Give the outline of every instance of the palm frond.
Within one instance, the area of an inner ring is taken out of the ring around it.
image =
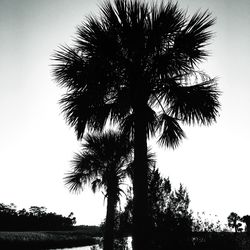
[[[78,139],[82,138],[83,135],[88,121],[91,115],[91,112],[93,109],[90,104],[90,99],[88,95],[77,92],[73,92],[75,93],[68,93],[64,95],[60,101],[60,104],[62,108],[62,112],[64,113],[67,123],[74,128],[77,134]]]
[[[147,152],[147,163],[150,169],[151,168],[154,166],[155,166],[156,162],[156,157],[155,153],[153,153],[151,148],[148,147]]]
[[[108,19],[110,17],[113,19],[115,16],[109,6],[105,6],[102,10],[108,17],[103,16],[102,18],[98,19],[90,16],[84,24],[78,27],[77,32],[77,38],[75,39],[76,47],[80,50],[85,52],[85,56],[90,60],[96,59],[100,61],[105,67],[108,65],[110,60],[114,59],[117,55],[118,48],[120,43],[117,43],[117,34]]]
[[[113,98],[110,102],[111,109],[110,110],[110,118],[112,122],[117,123],[119,124],[121,120],[123,120],[127,115],[127,114],[132,112],[131,103],[131,94],[129,88],[124,85],[124,86],[119,87],[117,91],[113,96]]]
[[[76,132],[78,139],[81,139],[84,134],[86,127],[93,130],[102,131],[105,126],[107,122],[112,109],[112,105],[106,104],[102,102],[101,96],[97,101],[98,95],[92,93],[86,90],[87,91],[80,91],[70,92],[64,95],[60,101],[60,104],[66,120],[68,124],[74,128]]]
[[[84,174],[82,175],[86,175],[86,182],[88,182],[92,178],[96,178],[98,177],[98,173],[102,167],[101,164],[100,160],[94,155],[93,155],[88,151],[87,150],[80,153],[75,154],[73,160],[71,161],[71,165],[74,172],[80,172]],[[88,178],[89,176],[89,180]]]
[[[75,154],[73,159],[71,162],[72,170],[66,174],[66,175],[64,179],[65,181],[65,185],[68,186],[70,191],[75,192],[80,192],[83,188],[84,185],[91,185],[92,182],[97,179],[100,174],[99,172],[101,168],[100,163],[95,157],[87,152],[83,152],[79,154]]]
[[[83,190],[83,185],[82,178],[83,174],[80,172],[68,172],[64,178],[65,184],[69,189],[70,192],[73,192],[78,193]]]
[[[162,144],[160,145],[165,145],[168,147],[176,148],[179,144],[182,139],[185,138],[185,134],[178,123],[174,118],[170,116],[165,113],[162,113],[158,118],[158,124],[160,132],[160,136],[158,140],[158,143]]]
[[[123,28],[124,26],[125,30],[128,26],[129,28],[129,24],[128,7],[129,9],[128,5],[128,1],[116,0],[115,1],[115,5],[116,13]]]
[[[56,81],[58,82],[60,86],[65,87],[66,87],[71,90],[74,89],[79,89],[84,87],[84,82],[82,81],[85,75],[84,76],[84,71],[82,70],[85,66],[85,61],[83,57],[82,57],[80,53],[77,53],[77,50],[68,46],[60,46],[58,50],[53,54],[52,58],[56,63],[52,65],[53,69],[53,71],[52,71]]]
[[[95,190],[100,190],[104,185],[104,184],[101,179],[98,178],[94,180],[91,182],[91,188],[94,193],[97,191]]]
[[[115,29],[116,29],[120,27],[120,21],[118,17],[116,9],[113,6],[111,2],[107,1],[108,2],[105,2],[101,8],[101,13],[103,14],[103,18],[102,21],[106,26],[107,27],[111,27]]]
[[[149,24],[149,30],[147,44],[147,50],[154,53],[158,54],[158,55],[170,48],[174,37],[177,32],[179,32],[185,23],[184,12],[178,8],[178,5],[171,2],[168,2],[166,5],[162,2],[158,8],[156,4],[152,4],[150,13]]]
[[[120,129],[122,134],[124,134],[130,138],[134,138],[134,122],[135,116],[132,112],[131,114],[128,114],[125,118],[121,120],[120,125]]]
[[[191,65],[195,65],[207,57],[208,53],[204,48],[208,43],[212,36],[212,32],[208,30],[215,23],[215,19],[211,18],[211,14],[207,11],[203,13],[198,12],[194,15],[191,18],[184,29],[176,37],[174,45],[174,49],[179,52],[178,56],[184,55],[183,56],[190,61]]]
[[[146,127],[147,133],[148,138],[150,135],[154,136],[156,132],[157,116],[155,111],[149,106],[147,106],[146,110],[145,108],[145,112],[146,113],[142,114],[147,123]]]
[[[171,86],[169,93],[169,104],[170,102],[169,111],[170,115],[188,124],[199,124],[208,125],[215,121],[219,111],[220,105],[218,99],[220,93],[217,88],[216,79],[207,79],[209,80],[189,86]]]

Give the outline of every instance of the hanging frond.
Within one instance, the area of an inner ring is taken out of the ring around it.
[[[165,145],[168,147],[176,148],[179,144],[182,139],[185,138],[185,134],[178,123],[177,120],[170,116],[165,113],[162,113],[158,118],[158,125],[160,130],[161,130],[160,134],[161,134],[158,140],[158,143],[161,145]]]
[[[86,127],[98,131],[102,131],[105,126],[107,122],[112,109],[112,104],[104,104],[101,99],[96,100],[97,96],[93,96],[90,92],[86,90],[85,92],[79,91],[73,93],[71,92],[64,95],[60,102],[61,106],[67,122],[70,126],[74,127],[77,134],[77,139],[81,139],[84,134]]]
[[[206,81],[196,84],[190,86],[186,86],[180,85],[171,87],[168,95],[169,99],[169,111],[170,115],[188,124],[197,124],[208,125],[215,121],[219,111],[220,105],[218,100],[219,92],[217,89],[216,79],[210,79]]]
[[[98,190],[100,190],[104,185],[104,184],[101,179],[98,178],[94,180],[91,182],[91,188],[94,193]]]
[[[70,192],[73,192],[78,193],[83,190],[83,174],[80,172],[68,172],[64,178],[65,184],[69,189]]]

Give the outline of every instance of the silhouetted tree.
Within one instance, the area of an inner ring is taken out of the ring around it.
[[[241,220],[245,223],[246,223],[246,231],[249,235],[250,233],[250,216],[248,215],[244,215],[246,216],[243,216]]]
[[[241,217],[236,213],[235,212],[231,212],[229,216],[227,218],[228,222],[228,226],[234,229],[236,233],[240,230],[240,228],[242,225],[241,221]]]
[[[102,134],[88,134],[85,138],[86,141],[83,145],[82,153],[76,155],[73,161],[73,170],[67,174],[65,181],[71,191],[78,191],[82,189],[83,185],[90,184],[94,193],[97,189],[104,188],[107,199],[107,209],[104,236],[104,250],[109,250],[113,249],[114,237],[114,221],[117,202],[118,202],[122,191],[121,186],[127,174],[127,170],[128,166],[131,161],[132,145],[124,136],[119,133],[109,131]]]
[[[151,167],[149,173],[149,212],[151,230],[150,232],[151,236],[150,249],[158,250],[167,249],[187,249],[188,244],[191,244],[192,215],[189,209],[189,197],[185,188],[181,184],[178,190],[172,191],[171,188],[171,184],[168,178],[162,178],[157,167]],[[127,201],[124,209],[118,216],[118,224],[119,222],[118,231],[121,235],[126,236],[130,235],[131,231],[133,207],[131,190],[129,189],[127,197]]]
[[[204,48],[211,37],[209,29],[214,23],[209,12],[198,12],[191,17],[187,16],[185,11],[179,9],[177,5],[170,2],[163,4],[148,4],[144,2],[125,0],[114,0],[114,4],[108,1],[103,6],[99,17],[90,16],[77,30],[77,36],[72,47],[64,46],[54,54],[55,65],[53,73],[60,86],[66,87],[67,92],[61,100],[62,109],[69,125],[74,127],[77,134],[78,140],[82,138],[87,127],[93,130],[103,130],[108,120],[119,125],[122,131],[132,136],[134,141],[134,176],[133,180],[134,198],[134,220],[133,246],[135,250],[144,250],[148,249],[150,239],[148,221],[148,193],[147,138],[151,135],[159,134],[159,144],[175,148],[185,136],[184,132],[179,123],[208,125],[216,120],[219,106],[216,82],[204,73],[198,71],[197,65],[209,55]]]
[[[189,209],[189,202],[190,202],[188,194],[185,188],[180,184],[179,189],[171,192],[163,209],[159,216],[155,230],[155,245],[153,249],[157,249],[161,250],[166,249],[179,249],[177,250],[186,249],[191,246],[192,217],[192,215]]]
[[[148,196],[149,204],[149,216],[151,220],[151,228],[153,228],[157,226],[161,216],[165,211],[168,203],[169,201],[171,190],[171,184],[168,178],[166,179],[161,177],[161,176],[158,169],[155,166],[149,170],[149,192]]]

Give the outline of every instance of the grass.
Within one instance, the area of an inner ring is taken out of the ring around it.
[[[98,243],[97,239],[83,234],[82,231],[39,231],[37,232],[0,232],[0,249],[32,249],[36,250],[52,248],[68,247],[81,246],[92,245]]]
[[[27,232],[0,232],[0,249],[8,250],[11,249],[26,250],[30,249],[35,250],[48,249],[92,245],[99,243],[94,237],[87,236],[84,231],[80,230],[76,230],[74,231],[49,231]],[[222,249],[231,250],[250,250],[250,237],[245,233],[240,233],[236,234],[232,233],[222,233],[194,233],[193,237],[196,238],[193,247],[186,249],[199,250],[224,250]]]
[[[202,233],[194,233],[194,245],[192,249],[193,250],[224,250],[222,249],[231,250],[250,250],[250,236],[245,233],[237,233],[237,234],[229,232],[223,232],[215,233],[217,232],[206,233],[200,232]]]

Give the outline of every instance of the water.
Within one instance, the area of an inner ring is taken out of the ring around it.
[[[92,249],[96,250],[100,250],[101,248],[100,249],[98,245],[93,245],[91,246],[76,247],[68,248],[64,248],[50,249],[53,250],[92,250]],[[95,247],[97,248],[94,248]]]
[[[100,250],[103,248],[100,248],[98,244],[96,245],[86,246],[78,247],[66,248],[62,248],[52,249],[55,250]],[[127,237],[127,245],[128,245],[126,249],[127,250],[132,250],[132,237]]]

